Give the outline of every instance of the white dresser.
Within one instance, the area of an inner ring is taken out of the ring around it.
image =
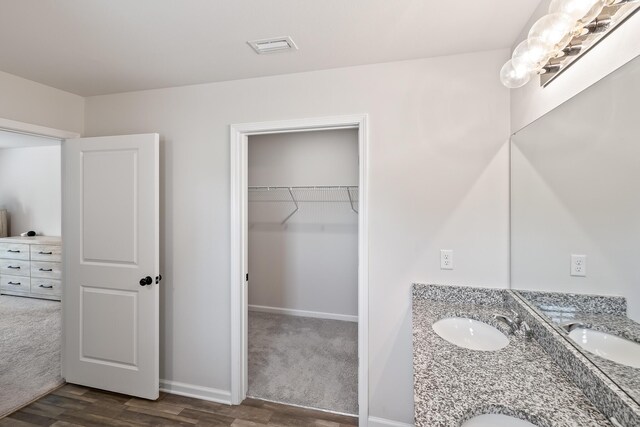
[[[61,256],[62,246],[60,237],[38,236],[34,237],[18,237],[0,238],[0,294],[21,296],[57,300],[61,300],[62,290],[62,261]]]

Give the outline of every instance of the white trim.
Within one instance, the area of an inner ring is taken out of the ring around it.
[[[368,422],[368,427],[413,427],[415,424],[410,424],[376,417],[369,417]]]
[[[61,140],[80,137],[79,133],[31,124],[8,119],[0,118],[0,129],[7,131],[30,135],[34,135],[49,138]]]
[[[80,133],[37,125],[13,120],[0,117],[0,130],[55,139],[61,141],[61,154],[64,150],[64,140],[81,137]],[[64,159],[64,155],[61,155],[61,204],[62,224],[64,224],[64,220],[66,213],[65,208],[67,205],[65,191],[66,169]],[[64,382],[65,374],[65,329],[63,323],[61,334],[61,377]],[[66,297],[64,299],[64,288],[62,298],[61,315],[64,319]],[[63,268],[62,280],[63,284],[65,280],[65,268]],[[64,237],[64,225],[60,234]],[[62,261],[64,265],[65,260],[63,255]]]
[[[366,114],[326,117],[267,122],[235,124],[230,126],[231,238],[231,273],[230,278],[231,310],[231,402],[238,405],[246,395],[247,381],[246,314],[248,305],[245,286],[247,238],[247,156],[249,135],[353,128],[358,129],[359,151],[359,187],[358,284],[358,353],[359,357],[358,380],[359,422],[360,427],[366,427],[368,423],[368,262],[368,194],[369,181],[368,118]]]
[[[339,314],[322,312],[310,311],[286,308],[255,305],[248,305],[249,311],[282,314],[291,316],[315,318],[353,322],[358,322],[358,315],[353,315]]]
[[[324,130],[359,128],[366,122],[366,115],[353,115],[349,116],[338,116],[318,118],[298,119],[269,122],[259,122],[235,124],[231,125],[232,137],[232,142],[234,137],[233,133],[239,133],[244,136],[261,134],[284,133]]]
[[[259,397],[249,395],[246,397],[267,402],[275,403],[283,405],[312,410],[318,412],[322,412],[330,414],[334,414],[341,415],[349,417],[356,417],[356,415],[342,412],[327,410],[328,409],[315,408],[308,406],[301,405],[292,403],[266,399]]]
[[[247,136],[233,124],[230,128],[231,148],[231,162],[230,166],[231,182],[231,243],[231,270],[230,274],[231,292],[231,391],[230,398],[232,404],[239,404],[247,394],[244,385],[244,366],[245,352],[243,340],[244,333],[243,328],[244,308],[247,304],[244,297],[245,269],[244,262],[245,258],[243,244],[245,234],[244,225],[246,206],[246,199],[243,195],[247,186],[243,171],[246,167]]]
[[[369,346],[368,336],[369,316],[369,259],[368,242],[369,230],[368,226],[369,210],[369,150],[368,115],[362,115],[358,124],[359,154],[359,213],[358,217],[359,225],[358,250],[358,311],[359,315],[358,332],[358,356],[359,360],[358,379],[359,427],[368,427],[369,409],[369,362],[368,352]]]
[[[229,391],[206,387],[168,380],[160,380],[160,390],[167,393],[220,403],[225,404],[231,404]]]

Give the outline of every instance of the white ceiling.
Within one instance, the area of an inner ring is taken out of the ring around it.
[[[511,46],[540,0],[163,0],[0,0],[0,70],[84,96],[236,79],[504,48]],[[245,41],[289,34],[299,46],[299,51],[262,55],[255,54]]]

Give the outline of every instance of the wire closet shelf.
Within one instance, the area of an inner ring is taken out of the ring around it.
[[[348,203],[350,208],[354,213],[358,214],[358,186],[248,186],[248,202],[279,203],[288,203],[293,204],[294,210],[280,223],[283,225],[294,215],[299,211],[302,204],[309,203]]]

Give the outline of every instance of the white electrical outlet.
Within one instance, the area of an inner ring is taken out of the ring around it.
[[[571,273],[570,271],[571,276],[584,277],[586,276],[586,255],[578,255],[572,254],[571,257]]]
[[[453,250],[442,250],[440,251],[441,257],[440,261],[441,263],[441,269],[446,270],[453,270]]]

